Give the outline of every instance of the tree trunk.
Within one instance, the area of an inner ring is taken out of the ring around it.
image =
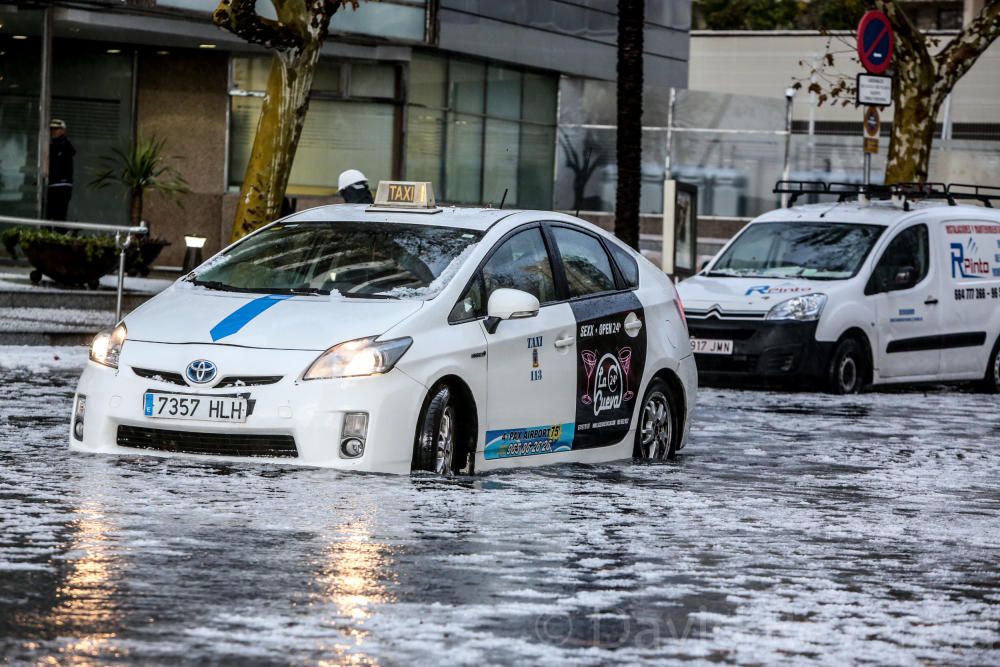
[[[897,86],[894,96],[894,117],[885,175],[885,184],[908,183],[922,183],[928,180],[931,150],[934,137],[935,123],[941,101],[934,93],[934,74],[932,70],[913,77],[913,82]]]
[[[316,42],[297,49],[274,53],[267,91],[260,117],[237,208],[232,235],[233,242],[278,218],[308,108],[310,91],[321,44]]]
[[[135,188],[131,194],[130,217],[130,222],[131,226],[136,227],[141,225],[143,210],[143,201],[144,193],[142,188]]]
[[[618,5],[617,128],[617,183],[615,233],[621,240],[638,250],[642,152],[644,13],[644,0],[619,0]]]

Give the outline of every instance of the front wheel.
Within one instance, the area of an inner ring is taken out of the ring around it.
[[[986,393],[992,394],[996,394],[1000,393],[1000,340],[998,340],[990,357],[986,372],[982,381],[979,385],[980,390]]]
[[[834,394],[843,395],[860,393],[864,386],[868,373],[868,361],[866,353],[861,344],[855,338],[848,338],[840,342],[837,346],[832,357],[827,380],[827,392]]]
[[[449,476],[455,473],[456,452],[458,440],[456,436],[457,422],[457,408],[450,388],[445,385],[439,385],[431,390],[420,419],[415,448],[412,467],[414,471],[434,472],[443,476]]]
[[[656,378],[650,384],[642,403],[634,450],[634,458],[643,461],[663,460],[673,458],[681,436],[676,417],[679,413],[669,385],[661,379]]]

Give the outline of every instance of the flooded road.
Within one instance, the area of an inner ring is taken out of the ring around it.
[[[66,450],[67,416],[84,349],[0,349],[0,654],[11,663],[74,662],[81,664],[202,662],[372,664],[521,664],[564,661],[587,665],[689,661],[696,664],[1000,663],[1000,400],[946,389],[856,396],[703,390],[692,441],[675,462],[657,465],[570,466],[455,480],[348,475],[325,470],[170,459],[72,454]]]

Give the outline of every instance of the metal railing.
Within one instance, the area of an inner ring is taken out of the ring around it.
[[[126,253],[127,249],[133,243],[133,237],[147,235],[149,230],[144,224],[137,227],[127,227],[103,224],[32,219],[0,215],[0,224],[8,224],[44,228],[52,228],[85,231],[111,233],[115,234],[115,241],[119,251],[119,260],[116,297],[116,323],[120,321],[123,302],[123,295]]]

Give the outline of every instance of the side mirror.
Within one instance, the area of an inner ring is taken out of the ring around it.
[[[537,298],[531,294],[520,290],[502,288],[494,291],[490,296],[488,301],[486,327],[489,333],[494,333],[501,320],[506,320],[532,318],[538,315],[540,304]]]
[[[912,288],[916,283],[916,268],[908,266],[897,268],[892,284],[892,290],[902,290]]]

